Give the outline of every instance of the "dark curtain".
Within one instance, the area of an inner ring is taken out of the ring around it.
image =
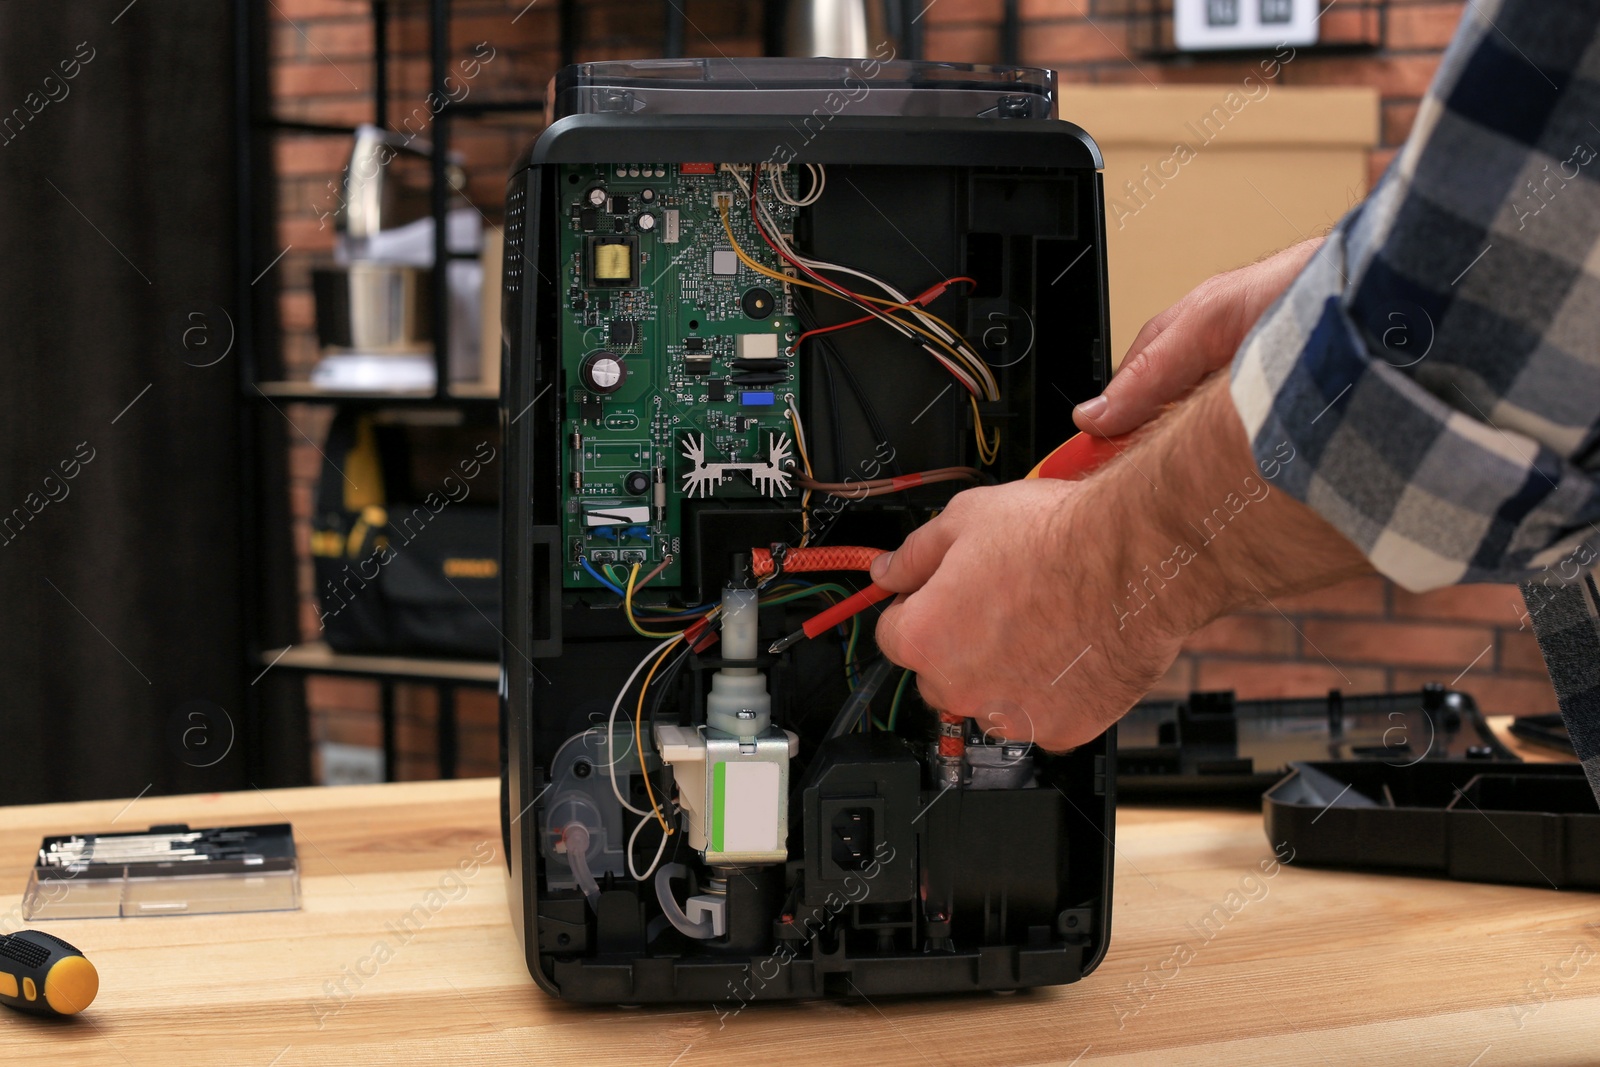
[[[296,741],[264,726],[282,714],[261,704],[244,652],[261,576],[247,573],[247,538],[256,534],[248,452],[256,415],[240,398],[240,295],[235,267],[240,245],[236,192],[235,5],[214,0],[17,0],[0,7],[0,386],[0,804],[238,788],[274,773],[262,748]]]

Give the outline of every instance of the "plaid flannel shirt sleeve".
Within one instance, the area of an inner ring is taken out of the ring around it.
[[[1593,566],[1600,512],[1600,143],[1600,1],[1470,0],[1406,144],[1369,198],[1342,220],[1306,268],[1246,339],[1233,363],[1232,395],[1264,475],[1315,509],[1368,555],[1378,570],[1411,591],[1472,581],[1516,581],[1538,577],[1575,558]]]

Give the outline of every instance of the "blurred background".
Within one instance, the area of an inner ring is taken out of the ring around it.
[[[1144,321],[1207,277],[1323,231],[1368,190],[1401,145],[1463,4],[1395,0],[430,0],[16,0],[0,7],[0,176],[11,208],[0,217],[6,357],[0,394],[0,645],[1,803],[497,773],[498,291],[505,177],[541,128],[548,82],[563,63],[615,59],[820,53],[1045,66],[1060,72],[1062,118],[1085,127],[1104,150],[1114,349],[1120,354]],[[1476,586],[1416,595],[1369,578],[1217,621],[1190,641],[1156,695],[1231,688],[1244,698],[1412,690],[1433,681],[1469,691],[1487,713],[1546,714],[1556,705],[1514,587]],[[386,537],[417,543],[379,576],[353,566]]]

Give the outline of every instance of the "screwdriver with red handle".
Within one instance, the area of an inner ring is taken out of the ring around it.
[[[1079,432],[1051,452],[1033,468],[1026,477],[1071,480],[1085,476],[1125,449],[1126,441],[1122,438],[1106,438]],[[870,583],[867,587],[805,621],[801,628],[772,643],[767,650],[771,654],[779,654],[803,640],[814,638],[845,622],[876,604],[893,597],[895,593],[875,583]]]

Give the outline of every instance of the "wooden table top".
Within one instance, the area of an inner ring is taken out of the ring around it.
[[[1119,812],[1113,933],[1109,957],[1095,973],[1073,986],[996,996],[826,1001],[751,1006],[724,1020],[708,1005],[624,1009],[573,1006],[546,997],[529,979],[510,928],[497,824],[496,782],[474,780],[107,801],[0,809],[0,930],[16,930],[20,893],[40,838],[50,833],[131,829],[178,820],[200,826],[291,820],[303,863],[303,907],[299,912],[58,922],[39,925],[81,947],[101,971],[101,994],[88,1012],[72,1020],[43,1020],[0,1009],[0,1048],[7,1063],[234,1065],[587,1063],[677,1067],[749,1061],[906,1065],[1150,1063],[1179,1064],[1392,1063],[1457,1067],[1600,1061],[1600,911],[1594,894],[1277,867],[1259,813],[1139,808]],[[394,925],[415,906],[438,905],[405,941]],[[1231,915],[1209,938],[1197,933],[1200,921],[1220,903]],[[341,978],[352,994],[329,994]]]

